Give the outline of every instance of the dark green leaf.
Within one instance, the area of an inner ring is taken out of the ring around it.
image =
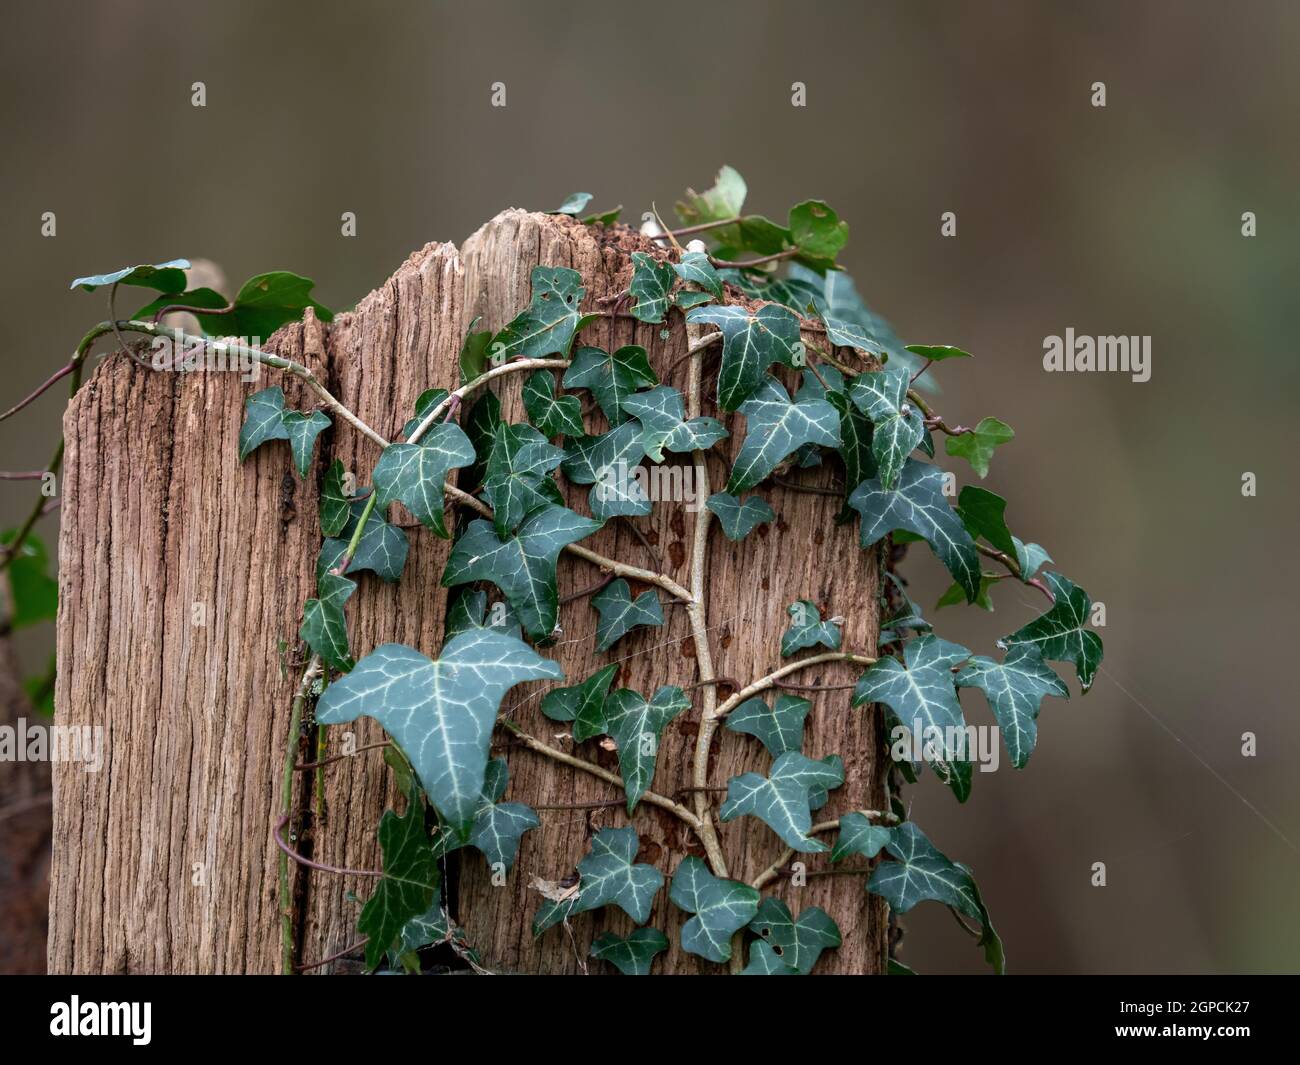
[[[708,255],[702,252],[688,252],[682,256],[680,263],[674,265],[673,268],[677,275],[683,282],[696,284],[716,299],[723,300],[723,283],[709,259]]]
[[[401,817],[389,809],[381,818],[378,835],[383,855],[383,877],[362,910],[357,929],[369,936],[365,950],[365,964],[368,969],[374,969],[398,940],[408,921],[427,912],[434,899],[439,880],[437,864],[424,824],[424,810],[416,792],[408,797],[407,810]]]
[[[669,942],[662,932],[653,928],[638,928],[624,938],[609,932],[603,933],[593,941],[589,956],[612,963],[622,974],[630,976],[642,976],[649,975],[654,956],[668,949]]]
[[[276,271],[255,276],[246,281],[236,296],[230,312],[221,315],[197,313],[196,317],[206,334],[265,340],[283,325],[300,320],[309,306],[323,323],[332,321],[333,313],[310,296],[315,282],[287,271]]]
[[[637,300],[630,313],[636,318],[647,323],[662,322],[670,302],[670,295],[675,279],[673,264],[658,261],[643,252],[634,252],[631,257],[635,270],[629,286],[629,294]]]
[[[945,436],[945,448],[949,455],[964,458],[982,479],[987,476],[990,462],[994,449],[1014,438],[1014,430],[1005,423],[995,418],[987,417],[980,421],[973,432]]]
[[[159,264],[148,264],[126,267],[110,273],[80,277],[71,282],[70,288],[82,287],[86,291],[92,291],[99,287],[121,284],[152,288],[164,293],[179,293],[185,288],[186,280],[184,271],[190,268],[191,263],[183,258]]]
[[[799,650],[820,644],[837,651],[841,642],[841,631],[839,622],[832,620],[822,621],[820,613],[815,604],[807,600],[800,600],[788,606],[787,611],[792,620],[790,626],[782,636],[781,653],[783,657],[789,657]]]
[[[1102,640],[1096,632],[1088,628],[1091,601],[1087,593],[1060,574],[1045,571],[1043,577],[1054,596],[1053,606],[1033,621],[998,642],[998,646],[1009,649],[1018,645],[1034,647],[1045,660],[1070,662],[1074,665],[1082,690],[1086,693],[1091,686],[1103,655]]]
[[[1015,544],[1006,524],[1004,515],[1006,502],[1002,497],[977,486],[966,486],[961,491],[958,502],[958,513],[973,538],[981,536],[991,545],[1011,558],[1016,558],[1017,554]]]
[[[503,424],[498,424],[492,444],[483,486],[494,512],[493,522],[499,536],[504,537],[531,513],[544,506],[561,504],[563,499],[551,474],[564,458],[564,451],[548,442],[538,430],[526,424]]]
[[[725,535],[730,541],[741,541],[758,525],[772,522],[776,517],[769,504],[759,496],[750,496],[742,501],[726,492],[712,494],[705,504],[717,517]]]
[[[686,320],[694,325],[717,325],[723,334],[723,352],[718,382],[717,402],[723,410],[734,410],[764,385],[766,371],[774,362],[797,369],[804,360],[798,317],[787,308],[769,304],[751,312],[735,305],[698,307],[688,312]]]
[[[907,350],[926,360],[938,362],[953,358],[973,358],[971,354],[957,347],[946,345],[927,345],[911,344],[906,346]]]
[[[578,685],[554,689],[545,695],[541,704],[542,713],[554,721],[573,722],[574,741],[581,742],[594,736],[604,734],[609,727],[605,717],[605,705],[610,685],[618,669],[617,664],[611,664],[600,669]]]
[[[737,494],[761,482],[775,470],[781,461],[808,443],[839,447],[839,413],[824,399],[806,398],[803,392],[792,404],[785,389],[772,377],[764,377],[754,394],[742,404],[740,411],[746,418],[746,432],[726,489],[728,493]]]
[[[618,577],[594,596],[590,602],[599,614],[596,648],[597,652],[606,650],[631,630],[639,626],[663,626],[664,617],[657,593],[653,590],[644,591],[633,601],[627,581]]]
[[[811,707],[809,700],[786,694],[781,694],[776,697],[775,708],[769,707],[763,699],[755,697],[744,702],[728,715],[726,728],[733,732],[749,734],[759,739],[774,759],[789,752],[801,750],[805,719]]]
[[[593,485],[587,499],[593,515],[602,521],[617,515],[649,515],[652,505],[637,475],[637,469],[644,455],[643,432],[640,422],[629,420],[598,436],[586,436],[567,439],[562,468],[565,476],[576,485]]]
[[[670,900],[681,909],[694,915],[681,928],[681,946],[686,952],[696,954],[714,962],[725,962],[732,956],[731,937],[750,922],[756,914],[760,898],[758,891],[738,881],[718,878],[711,873],[703,861],[693,856],[688,856],[679,864],[672,881],[669,894]]]
[[[459,480],[460,487],[466,491],[474,491],[482,484],[487,472],[487,467],[497,428],[502,423],[499,398],[488,390],[474,403],[465,419],[464,429],[476,454],[475,462]]]
[[[607,698],[604,709],[607,731],[617,746],[620,770],[626,793],[628,814],[632,813],[637,803],[652,783],[661,735],[664,727],[690,706],[690,701],[679,687],[663,686],[648,701],[638,692],[628,689],[617,690]]]
[[[649,920],[652,900],[664,883],[664,875],[651,865],[633,862],[641,844],[634,828],[603,829],[593,838],[591,850],[577,865],[580,876],[580,890],[562,901],[546,900],[539,909],[532,925],[535,936],[578,913],[592,911],[608,904],[618,905],[638,925]]]
[[[616,426],[626,420],[621,404],[639,388],[658,384],[658,379],[650,365],[644,347],[628,345],[618,349],[612,354],[595,347],[580,347],[574,355],[572,365],[566,370],[562,382],[565,388],[583,388],[592,392],[611,426]]]
[[[8,624],[11,630],[25,627],[42,621],[56,619],[58,603],[58,581],[49,575],[49,559],[44,543],[33,533],[28,533],[22,545],[12,558],[8,567],[11,600]],[[13,540],[17,530],[9,529],[0,538],[0,543],[10,544]]]
[[[1039,545],[1035,543],[1026,544],[1017,538],[1013,536],[1012,541],[1015,548],[1015,554],[1020,570],[1020,579],[1025,582],[1032,580],[1044,563],[1053,561],[1050,555]]]
[[[489,363],[492,334],[490,330],[476,331],[475,327],[482,318],[477,316],[471,323],[463,342],[459,357],[460,381],[462,385],[470,383],[485,372]]]
[[[886,827],[874,825],[865,815],[855,812],[843,815],[840,819],[840,832],[830,854],[831,862],[837,862],[853,854],[857,854],[869,859],[875,858],[892,837],[892,830]]]
[[[165,309],[172,306],[194,307],[212,310],[224,310],[230,302],[223,294],[205,286],[181,292],[166,292],[135,311],[130,317],[134,320],[149,320]]]
[[[245,417],[239,435],[239,456],[242,463],[253,450],[265,442],[273,440],[289,440],[289,435],[283,423],[284,397],[282,389],[278,386],[273,386],[248,396],[245,402]]]
[[[634,394],[623,401],[622,410],[640,422],[643,430],[640,441],[645,454],[656,462],[663,462],[663,451],[681,453],[702,450],[729,435],[726,429],[716,419],[705,417],[684,421],[684,402],[680,392],[668,386],[658,386],[647,391]]]
[[[343,605],[356,589],[355,581],[330,573],[324,573],[318,580],[318,598],[308,599],[304,606],[304,618],[299,635],[315,654],[319,654],[329,667],[339,670],[351,670],[352,664]]]
[[[976,687],[983,691],[996,718],[1009,754],[1015,768],[1023,768],[1035,746],[1037,731],[1036,721],[1043,697],[1050,695],[1069,699],[1068,689],[1051,668],[1046,665],[1036,647],[1018,643],[1008,650],[1002,664],[984,656],[974,656],[956,678],[957,687]]]
[[[904,367],[893,367],[881,371],[864,373],[855,378],[849,388],[850,398],[873,423],[872,450],[878,469],[878,479],[884,488],[893,488],[908,456],[921,442],[925,431],[921,412],[906,400],[910,377]]]
[[[792,966],[785,964],[769,943],[762,940],[754,940],[750,946],[749,964],[741,971],[740,975],[766,976],[771,975],[800,975],[799,971]]]
[[[784,902],[773,897],[766,897],[748,927],[760,936],[779,956],[783,964],[791,966],[802,975],[810,974],[823,950],[837,948],[842,942],[838,926],[825,911],[817,907],[803,909],[796,920]]]
[[[325,537],[337,537],[348,521],[350,511],[350,500],[345,491],[346,470],[341,460],[335,459],[328,468],[323,479],[319,507],[321,531]]]
[[[547,371],[537,371],[530,376],[523,389],[523,400],[530,420],[548,437],[557,435],[580,436],[585,434],[581,412],[581,401],[574,396],[557,397],[553,375]]]
[[[315,441],[320,432],[332,424],[328,416],[320,411],[314,411],[309,415],[294,411],[283,411],[282,424],[288,436],[295,465],[301,477],[305,478],[310,470]]]
[[[788,846],[801,853],[818,853],[828,850],[827,845],[806,835],[812,824],[809,796],[813,790],[838,788],[844,781],[844,769],[839,757],[832,755],[818,762],[795,751],[790,751],[775,758],[767,778],[755,773],[746,773],[729,780],[726,800],[719,809],[720,820],[724,823],[747,814],[763,820]]]
[[[482,793],[467,840],[462,838],[449,826],[443,826],[434,841],[435,854],[440,858],[466,845],[472,846],[482,853],[490,868],[501,867],[508,872],[513,866],[523,834],[541,825],[535,812],[525,804],[500,802],[508,784],[508,768],[504,759],[493,759],[487,765]]]
[[[494,359],[506,361],[517,356],[539,358],[554,354],[567,356],[582,316],[579,308],[586,291],[582,284],[581,274],[568,268],[535,266],[531,274],[533,294],[529,307],[521,313],[495,337],[489,347]]]

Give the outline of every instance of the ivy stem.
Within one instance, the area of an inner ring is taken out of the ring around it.
[[[481,374],[469,382],[452,391],[448,397],[431,410],[412,433],[407,442],[416,442],[446,411],[453,402],[459,404],[469,394],[496,379],[510,373],[529,370],[554,369],[568,368],[571,364],[567,359],[520,359],[497,366]]]
[[[778,877],[784,867],[796,854],[795,848],[788,848],[784,853],[753,880],[750,885],[754,889],[759,890]],[[835,819],[813,825],[806,834],[810,836],[838,829],[840,825],[840,819]],[[858,810],[857,813],[872,819],[881,819],[889,821],[898,821],[896,815],[875,810]]]
[[[769,674],[756,680],[744,688],[727,698],[718,708],[715,717],[720,720],[725,717],[746,700],[775,686],[778,680],[790,674],[813,665],[835,661],[845,661],[869,666],[877,662],[876,658],[852,652],[835,652],[821,653],[783,665]]]
[[[1047,597],[1048,601],[1054,603],[1054,596],[1049,588],[1037,577],[1024,581],[1021,568],[1017,560],[1012,558],[1004,552],[981,544],[976,543],[977,550],[982,554],[999,562],[1006,567],[1010,575],[1039,590]]]
[[[739,269],[754,268],[770,263],[792,258],[800,253],[798,246],[779,252],[748,260],[738,261],[731,261],[720,259],[710,256],[709,261],[714,267]]]
[[[929,428],[938,429],[948,435],[960,435],[974,433],[973,429],[962,426],[951,427],[936,413],[916,390],[908,389],[907,398],[913,402],[922,413]]]
[[[289,853],[279,834],[292,816],[294,783],[298,752],[298,743],[306,701],[322,663],[319,655],[314,655],[303,675],[291,705],[289,733],[282,779],[281,818],[272,832],[281,852],[279,859],[279,887],[281,918],[281,970],[283,975],[292,975],[294,971],[295,942],[292,895],[290,886]]]
[[[369,878],[380,878],[384,876],[383,871],[350,869],[328,865],[309,859],[295,851],[284,838],[282,834],[288,823],[289,815],[282,815],[276,825],[274,834],[277,845],[281,851],[283,858],[288,858],[305,867],[324,872],[346,876],[357,876]]]

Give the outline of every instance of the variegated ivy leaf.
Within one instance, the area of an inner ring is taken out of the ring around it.
[[[426,389],[416,400],[414,416],[405,423],[401,435],[408,438],[423,422],[430,412],[437,408],[449,398],[449,393],[446,389],[438,388]]]
[[[313,653],[318,654],[329,667],[339,670],[351,670],[352,664],[343,606],[356,588],[355,581],[330,573],[324,573],[318,579],[318,598],[308,599],[304,605],[303,621],[299,636],[306,642]]]
[[[665,620],[657,593],[653,589],[643,592],[633,600],[626,580],[620,578],[613,581],[594,596],[591,601],[599,616],[596,648],[597,652],[606,650],[631,630],[639,626],[662,626]]]
[[[503,539],[498,537],[491,523],[482,519],[474,521],[454,546],[442,579],[444,588],[479,580],[492,582],[501,590],[527,632],[535,638],[547,637],[554,630],[558,613],[556,570],[558,555],[563,548],[597,531],[602,525],[560,506],[547,505],[532,513],[513,535]]]
[[[538,265],[531,272],[532,295],[531,304],[492,339],[489,349],[494,359],[505,362],[515,357],[539,358],[554,354],[566,356],[583,319],[579,307],[586,293],[580,273],[572,269]]]
[[[337,537],[348,521],[351,501],[345,490],[346,471],[341,460],[335,459],[328,468],[322,482],[319,507],[321,531],[325,537]]]
[[[967,594],[968,601],[974,601],[979,589],[980,558],[974,542],[957,515],[942,494],[943,474],[937,467],[908,458],[895,489],[885,490],[877,477],[864,482],[849,495],[848,505],[859,512],[862,518],[860,540],[863,548],[871,546],[891,531],[903,529],[924,538]]]
[[[700,858],[688,855],[679,865],[672,880],[669,893],[670,900],[681,909],[694,915],[681,928],[681,945],[683,950],[719,963],[727,961],[732,955],[731,937],[755,917],[760,899],[758,890],[737,881],[715,877]]]
[[[888,706],[894,720],[906,728],[933,758],[932,763],[946,779],[955,763],[964,760],[965,724],[961,706],[957,698],[952,669],[972,657],[968,649],[927,633],[904,644],[904,663],[893,657],[882,657],[862,674],[855,689],[851,705],[857,706],[875,702]]]
[[[617,690],[608,697],[604,707],[606,730],[617,746],[620,771],[626,793],[628,814],[632,813],[636,805],[652,783],[662,731],[665,726],[690,706],[690,701],[679,686],[663,686],[648,701],[638,692],[628,689]]]
[[[498,423],[491,447],[483,488],[494,511],[493,523],[499,536],[504,537],[530,514],[544,505],[563,505],[563,497],[551,474],[564,458],[564,450],[549,443],[541,432],[529,425]]]
[[[832,618],[822,622],[820,613],[815,604],[807,600],[799,600],[786,608],[792,619],[790,626],[782,636],[781,653],[783,657],[789,657],[799,650],[821,644],[833,650],[839,650],[842,637],[840,623]]]
[[[673,269],[683,282],[695,284],[719,301],[723,299],[723,284],[721,279],[705,253],[696,251],[687,253],[682,256],[680,263],[674,265]]]
[[[545,695],[541,704],[542,713],[554,721],[573,722],[573,733],[575,741],[580,742],[606,732],[608,727],[605,715],[605,706],[610,685],[618,669],[618,664],[612,664],[604,667],[577,685],[554,689]]]
[[[630,313],[636,318],[647,323],[661,323],[670,304],[670,296],[675,280],[675,271],[671,264],[658,261],[644,252],[634,252],[631,257],[635,270],[629,286],[629,294],[637,300]]]
[[[643,430],[640,442],[646,455],[656,462],[662,462],[664,450],[679,453],[706,448],[729,435],[727,430],[715,419],[703,416],[684,422],[684,403],[680,391],[668,386],[660,386],[630,396],[623,403],[623,411],[638,420]]]
[[[964,486],[958,500],[958,512],[965,526],[973,538],[983,537],[992,546],[1012,558],[1018,557],[1013,539],[1007,527],[1004,516],[1006,500],[994,493],[977,486]]]
[[[1020,580],[1027,582],[1033,579],[1042,565],[1053,560],[1046,550],[1036,543],[1026,544],[1013,535],[1012,540],[1015,550],[1015,554],[1020,570]]]
[[[776,953],[770,944],[762,940],[755,940],[750,944],[749,964],[741,971],[740,975],[768,976],[773,975],[800,975],[799,970],[785,963]]]
[[[580,347],[574,355],[571,366],[566,370],[562,379],[563,387],[587,389],[593,394],[611,426],[616,426],[627,418],[622,409],[622,402],[639,388],[657,385],[659,380],[650,365],[644,348],[636,345],[626,345],[611,354],[595,347]]]
[[[892,489],[909,454],[921,443],[925,430],[921,412],[906,400],[910,377],[905,367],[894,367],[878,371],[863,373],[855,378],[849,388],[851,399],[873,423],[872,450],[882,485]]]
[[[827,845],[806,835],[812,824],[809,793],[816,789],[832,789],[844,784],[844,768],[838,756],[832,755],[820,761],[813,760],[796,751],[790,751],[774,759],[767,778],[755,773],[746,773],[729,780],[726,800],[719,809],[720,820],[725,822],[747,814],[763,820],[788,846],[802,853],[818,853],[828,850]]]
[[[481,852],[490,867],[502,866],[507,873],[514,865],[522,835],[540,825],[536,813],[525,804],[500,802],[508,785],[508,768],[504,759],[493,759],[487,764],[481,798],[467,839],[463,839],[449,826],[442,826],[433,842],[435,855],[439,858],[466,845],[472,846]]]
[[[653,508],[636,474],[644,454],[641,425],[629,419],[601,435],[572,438],[566,441],[562,470],[569,481],[579,485],[593,485],[587,499],[593,515],[602,521],[617,515],[649,515]]]
[[[883,847],[892,839],[892,830],[888,827],[873,825],[866,815],[854,812],[840,816],[840,831],[831,852],[830,858],[831,862],[837,862],[853,854],[857,854],[869,859],[875,858]]]
[[[316,719],[324,725],[354,720],[363,713],[375,719],[405,753],[441,818],[463,836],[470,832],[483,792],[490,739],[501,699],[509,688],[526,681],[563,678],[559,666],[537,655],[526,643],[487,628],[464,632],[446,643],[436,661],[400,644],[383,644],[361,659],[351,673],[326,688],[317,705]]]
[[[818,398],[827,400],[839,414],[840,443],[838,449],[845,468],[845,484],[848,491],[877,474],[876,462],[872,452],[873,428],[871,422],[851,399],[842,374],[832,366],[821,366],[817,372],[818,376],[805,375],[797,398]],[[816,445],[806,445],[801,468],[820,464],[820,457]],[[847,506],[838,521],[848,516]]]
[[[789,226],[791,238],[800,251],[800,259],[810,264],[832,263],[848,240],[848,224],[840,220],[835,211],[822,201],[809,200],[792,207],[789,213]]]
[[[401,576],[409,548],[409,542],[404,531],[372,513],[361,536],[356,552],[346,570],[348,574],[370,570],[389,583],[396,582]],[[366,506],[366,500],[355,500],[351,505],[348,519],[338,538],[330,538],[323,541],[317,565],[317,577],[335,568],[345,553],[360,517]]]
[[[239,435],[239,456],[242,463],[253,450],[265,442],[273,440],[289,440],[289,434],[283,423],[284,407],[283,390],[278,386],[273,386],[250,395],[245,402],[245,417]]]
[[[1069,699],[1068,689],[1052,669],[1046,665],[1037,649],[1032,645],[1018,644],[1009,648],[1001,664],[985,656],[975,656],[956,677],[956,687],[976,687],[983,691],[992,709],[1013,764],[1017,768],[1023,768],[1035,746],[1037,731],[1036,721],[1043,697],[1050,695]]]
[[[448,609],[444,630],[444,641],[449,640],[460,633],[474,629],[489,629],[522,639],[522,628],[507,604],[503,602],[493,603],[489,612],[486,592],[465,588],[452,601]]]
[[[1091,686],[1103,655],[1103,642],[1096,632],[1088,628],[1091,601],[1087,593],[1060,574],[1047,571],[1042,575],[1055,599],[1049,610],[1014,633],[998,641],[998,646],[1007,649],[1020,645],[1034,647],[1044,659],[1067,662],[1074,665],[1082,689],[1085,694]]]
[[[369,937],[365,949],[365,964],[368,969],[374,969],[397,942],[408,921],[428,911],[439,882],[438,866],[424,824],[424,808],[416,791],[408,797],[406,812],[400,816],[391,810],[385,812],[379,824],[378,836],[383,854],[383,877],[361,911],[357,929]]]
[[[728,715],[726,727],[730,731],[752,735],[760,740],[774,759],[791,751],[801,751],[805,719],[811,707],[811,701],[784,693],[777,696],[774,707],[769,707],[763,699],[757,697],[747,700]]]
[[[283,425],[290,443],[294,463],[301,477],[305,478],[310,470],[315,442],[319,433],[332,424],[330,418],[321,411],[313,411],[310,415],[295,411],[284,411],[283,416]]]
[[[585,433],[581,413],[581,401],[575,396],[556,396],[553,374],[547,371],[539,371],[531,374],[522,391],[524,404],[530,419],[547,438],[558,435],[579,436]]]
[[[475,451],[463,430],[454,422],[438,423],[416,443],[391,443],[383,451],[372,475],[379,510],[383,510],[394,502],[401,502],[426,527],[440,537],[450,538],[444,523],[444,484],[449,471],[470,465],[475,459]]]
[[[824,950],[837,948],[842,942],[838,926],[825,911],[817,907],[803,909],[796,920],[787,905],[775,897],[766,897],[762,902],[755,917],[749,925],[779,956],[782,962],[793,967],[802,975],[809,975]]]
[[[1014,438],[1014,431],[1010,426],[996,418],[986,417],[979,422],[973,432],[945,436],[945,448],[949,455],[964,458],[981,478],[987,477],[990,462],[994,449]]]
[[[839,414],[825,399],[805,397],[803,392],[793,404],[782,385],[769,376],[764,378],[750,398],[741,405],[740,411],[746,418],[746,434],[738,454],[726,489],[728,493],[737,494],[758,484],[773,472],[781,461],[807,443],[839,447]]]
[[[654,928],[637,928],[624,938],[609,932],[603,933],[593,941],[589,956],[612,963],[623,975],[634,976],[649,975],[654,956],[668,949],[669,942],[662,932]]]
[[[704,505],[716,515],[726,537],[732,541],[741,541],[758,525],[772,522],[776,516],[767,502],[759,496],[751,496],[742,500],[724,491],[710,496]]]
[[[533,933],[537,935],[578,913],[587,912],[609,904],[618,905],[636,924],[643,924],[649,919],[653,898],[663,885],[664,875],[651,865],[633,862],[641,844],[633,827],[601,829],[593,839],[591,850],[577,865],[580,876],[579,890],[563,900],[546,900],[538,910],[533,923]]]
[[[589,192],[576,192],[568,195],[563,202],[553,213],[577,216],[585,209],[593,197]]]
[[[785,307],[769,304],[751,312],[736,305],[699,307],[688,312],[686,318],[691,324],[717,326],[723,334],[723,351],[717,391],[718,405],[725,410],[735,410],[763,384],[767,368],[774,363],[796,368],[802,365],[805,357],[801,343],[798,317]]]

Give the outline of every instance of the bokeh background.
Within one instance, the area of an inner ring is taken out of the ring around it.
[[[135,3],[12,5],[0,45],[0,234],[3,407],[62,365],[85,326],[103,317],[102,295],[67,291],[72,276],[180,256],[214,259],[233,281],[275,267],[312,275],[327,306],[348,308],[428,239],[459,240],[506,205],[547,209],[578,188],[634,219],[730,163],[749,179],[751,208],[781,219],[791,203],[823,197],[852,225],[844,261],[867,299],[908,342],[959,343],[978,359],[940,368],[949,422],[995,414],[1015,426],[1018,439],[998,451],[986,486],[1008,497],[1012,531],[1047,546],[1061,569],[1107,605],[1106,662],[1089,696],[1044,703],[1039,747],[1026,770],[980,774],[964,808],[931,779],[908,792],[915,816],[941,849],[973,866],[1017,972],[1294,971],[1300,967],[1300,725],[1294,680],[1297,574],[1296,438],[1300,144],[1300,6],[1288,3],[612,3]],[[1044,374],[1042,339],[1072,326],[1081,334],[1150,334],[1154,374],[1144,385],[1117,374]],[[983,971],[982,957],[940,907],[909,917],[904,959],[921,971]],[[1031,589],[998,587],[994,615],[957,607],[937,615],[946,635],[982,652],[1040,610]],[[32,469],[49,458],[65,396],[58,389],[0,428],[0,468]],[[948,581],[926,550],[909,559],[916,597],[930,610]],[[17,639],[18,670],[39,673],[53,643],[47,626]],[[31,484],[0,485],[0,526],[16,525],[31,504]],[[0,819],[0,834],[49,813],[38,808]],[[957,212],[958,236],[940,237],[941,212]],[[41,238],[41,212],[57,212],[57,238]],[[358,236],[340,236],[341,212],[357,212]],[[508,107],[489,106],[493,81],[506,82]],[[791,82],[807,83],[807,107],[790,106]],[[207,108],[191,107],[191,83],[206,82]],[[988,723],[980,695],[969,694],[968,717]],[[1092,862],[1107,863],[1107,887],[1090,885]],[[1258,236],[1241,236],[1242,212],[1256,212]],[[1258,757],[1241,756],[1244,731],[1258,735]],[[1107,107],[1090,105],[1093,82],[1106,82]],[[1242,498],[1244,471],[1258,475],[1258,496]]]

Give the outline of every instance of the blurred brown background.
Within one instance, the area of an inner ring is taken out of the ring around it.
[[[1087,698],[1044,703],[1040,746],[1026,770],[980,774],[964,808],[930,778],[909,792],[915,817],[942,850],[974,867],[1016,972],[1293,971],[1300,967],[1300,809],[1294,764],[1300,741],[1293,670],[1297,588],[1295,475],[1297,222],[1300,8],[1293,4],[734,3],[171,4],[43,3],[7,9],[0,72],[1,289],[10,327],[0,358],[6,408],[64,361],[85,327],[103,317],[102,295],[67,291],[72,276],[179,256],[212,258],[234,280],[279,267],[314,276],[323,303],[347,308],[428,239],[458,240],[506,205],[548,209],[579,188],[633,219],[732,163],[750,182],[750,208],[780,218],[794,201],[823,197],[852,225],[845,262],[866,298],[908,342],[959,343],[979,359],[940,368],[949,422],[1001,416],[1019,435],[997,454],[986,486],[1008,497],[1012,530],[1049,548],[1059,567],[1108,608],[1104,670]],[[1042,372],[1042,338],[1073,326],[1078,333],[1152,335],[1153,379]],[[939,907],[909,917],[904,958],[921,971],[984,971],[981,956]],[[996,615],[952,608],[937,615],[944,634],[982,652],[1040,610],[1026,589],[996,588]],[[39,467],[58,439],[61,390],[0,427],[0,468]],[[908,561],[918,598],[930,612],[947,576],[923,549]],[[53,641],[47,627],[18,641],[23,672],[40,672]],[[34,486],[10,483],[0,496],[0,526],[22,520]],[[57,212],[58,237],[40,237],[41,212]],[[940,237],[941,212],[957,212],[957,238]],[[340,236],[341,212],[357,212],[358,237]],[[493,81],[507,83],[508,107],[488,105]],[[968,695],[969,719],[990,722],[979,694]],[[807,83],[808,107],[790,106],[791,82]],[[1240,236],[1242,211],[1257,213],[1258,237]],[[1108,887],[1090,886],[1090,865],[1107,862]],[[1241,734],[1257,733],[1259,757],[1241,757]],[[208,107],[190,106],[192,82],[207,83]],[[1258,497],[1241,497],[1242,472],[1258,474]],[[1090,106],[1092,82],[1106,82],[1107,107]]]

